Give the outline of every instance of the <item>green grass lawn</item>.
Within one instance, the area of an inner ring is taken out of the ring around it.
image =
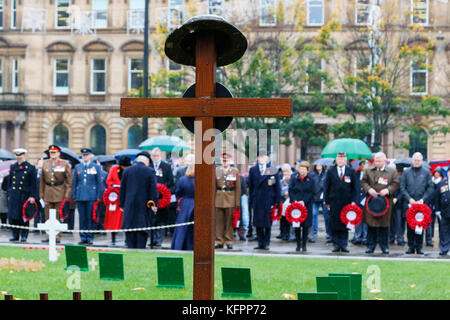
[[[234,256],[215,255],[215,299],[221,299],[222,285],[220,269],[222,266],[251,268],[253,296],[249,299],[261,299],[265,300],[280,299],[296,298],[297,292],[316,292],[316,276],[325,276],[329,273],[361,273],[363,277],[362,299],[450,299],[450,262],[415,262],[360,260],[297,258]],[[114,299],[126,300],[159,299],[192,299],[192,288],[193,258],[192,253],[183,254],[184,260],[186,289],[157,288],[156,257],[175,255],[149,252],[124,252],[125,281],[99,280],[99,267],[94,271],[80,272],[80,290],[70,289],[75,273],[63,269],[66,265],[64,254],[54,263],[48,262],[48,250],[25,250],[19,247],[0,247],[0,258],[7,258],[24,259],[37,261],[41,260],[46,266],[39,272],[9,272],[5,270],[0,270],[0,291],[25,300],[38,300],[40,292],[48,292],[49,299],[72,300],[72,291],[81,291],[83,299],[103,299],[103,290],[112,290]],[[380,288],[382,292],[370,292],[374,269],[379,270]],[[88,260],[95,258],[98,262],[98,252],[88,251]]]

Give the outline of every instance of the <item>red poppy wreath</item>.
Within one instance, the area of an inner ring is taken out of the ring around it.
[[[308,215],[308,211],[306,207],[298,202],[295,202],[291,204],[286,208],[285,216],[288,222],[293,223],[303,223],[306,219]]]
[[[411,229],[415,230],[418,226],[418,228],[423,228],[423,230],[427,229],[432,221],[431,216],[431,211],[430,207],[425,204],[413,204],[408,210],[406,216],[406,218],[407,222]]]
[[[160,194],[160,198],[158,200],[158,207],[159,209],[163,209],[169,206],[171,201],[171,193],[169,189],[164,185],[160,183],[157,183],[157,185],[158,193]]]
[[[340,218],[342,223],[347,226],[356,226],[360,224],[363,218],[363,212],[359,206],[357,205],[351,204],[347,204],[349,205],[344,206],[342,210],[341,211]]]

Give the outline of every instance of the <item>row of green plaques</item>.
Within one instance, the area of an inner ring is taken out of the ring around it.
[[[157,257],[157,270],[158,282],[157,287],[180,288],[185,288],[184,269],[183,257]],[[250,268],[244,268],[222,267],[223,296],[237,296],[250,297],[252,293]],[[124,280],[123,254],[119,253],[115,253],[99,252],[100,280]],[[70,245],[65,245],[66,266],[65,269],[70,270],[89,271],[89,267],[86,246]]]
[[[331,273],[327,276],[322,276],[316,277],[316,284],[317,292],[304,292],[298,293],[298,300],[362,300],[362,275],[355,273]]]

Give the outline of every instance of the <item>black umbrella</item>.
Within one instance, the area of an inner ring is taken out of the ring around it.
[[[114,163],[118,162],[117,161],[114,156],[106,155],[97,155],[92,158],[93,161],[97,161],[97,160],[102,164],[110,162]]]
[[[0,149],[0,160],[14,160],[16,159],[14,155],[9,151],[4,149]]]
[[[412,166],[412,158],[399,158],[394,161],[394,164],[397,166],[402,166],[407,167]]]
[[[73,151],[67,148],[61,147],[61,159],[63,159],[68,160],[71,164],[72,168],[77,164],[81,162],[79,156]],[[49,158],[49,153],[48,148],[45,152],[45,153]]]

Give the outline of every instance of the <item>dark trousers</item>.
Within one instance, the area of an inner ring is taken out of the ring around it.
[[[424,232],[421,232],[423,233],[419,235],[415,233],[415,230],[411,229],[408,225],[407,229],[407,233],[408,245],[410,249],[422,250],[420,249],[422,249],[424,234]]]
[[[4,224],[8,223],[7,222],[7,212],[3,212],[5,213],[0,213],[0,222]],[[3,229],[7,227],[2,226],[1,228]]]
[[[334,248],[335,249],[347,249],[348,241],[348,231],[334,230],[332,231],[331,232],[331,236]]]
[[[367,248],[371,250],[375,249],[378,243],[380,247],[383,251],[384,250],[388,249],[389,231],[389,227],[372,227],[368,226],[367,239]]]
[[[156,216],[153,212],[149,213],[151,214],[151,225],[152,227],[159,226],[163,226],[167,225],[168,217],[168,208],[163,208],[165,209],[159,209],[156,214]],[[153,246],[161,246],[165,236],[166,229],[162,228],[158,229],[155,229],[150,231],[150,245]]]
[[[168,219],[167,223],[168,225],[172,225],[175,224],[177,216],[177,204],[178,203],[174,202],[170,204],[168,208]],[[167,234],[171,233],[172,235],[174,231],[174,227],[170,228],[169,227]]]
[[[258,244],[258,246],[262,248],[264,247],[268,247],[270,243],[271,229],[271,227],[256,227],[256,232]]]
[[[426,243],[428,244],[432,244],[432,242],[434,235],[434,231],[436,216],[433,211],[431,216],[432,220],[432,221],[430,224],[429,228],[426,229],[425,232]]]
[[[290,233],[290,229],[291,225],[283,215],[280,219],[280,235],[282,240],[286,240],[286,242],[289,238]]]
[[[393,222],[390,227],[391,231],[391,235],[390,240],[392,241],[397,240],[397,243],[404,243],[404,239],[406,224],[406,218],[403,216],[401,208],[399,209],[396,208],[393,212]]]
[[[138,231],[134,232],[126,232],[125,235],[125,242],[128,248],[139,248],[141,249],[146,248],[146,245],[148,237],[148,233],[145,231]]]
[[[92,220],[93,206],[95,201],[77,201],[77,207],[79,215],[79,220],[80,230],[93,230],[93,218]],[[93,242],[94,238],[94,234],[92,233],[86,233],[82,232],[84,233],[80,233],[80,239],[83,241],[89,242]]]
[[[308,238],[308,228],[303,226],[299,227],[294,229],[297,246],[297,248],[303,247],[305,250]]]
[[[21,239],[27,239],[27,238],[29,231],[30,230],[26,229],[12,228],[12,234],[13,238],[19,240],[19,236],[20,238]],[[19,219],[12,219],[11,222],[12,225],[24,226],[28,227],[29,225],[29,221],[24,222],[22,217]]]
[[[449,251],[450,247],[450,219],[448,219],[442,218],[439,222],[439,237],[440,241],[439,243],[440,247],[440,251],[446,253]]]

